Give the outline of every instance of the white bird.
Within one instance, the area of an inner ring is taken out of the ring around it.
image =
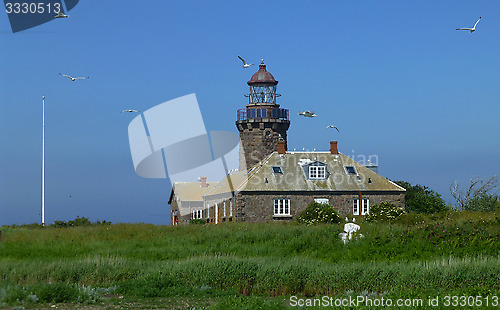
[[[134,112],[138,113],[141,111],[137,110],[134,110],[129,109],[121,111],[121,113],[126,112]]]
[[[255,64],[247,64],[246,62],[242,57],[238,56],[239,59],[243,62],[243,66],[241,67],[246,68],[247,68]]]
[[[480,17],[476,22],[472,28],[459,28],[455,30],[465,30],[470,31],[471,34],[472,32],[476,31],[476,26],[481,19],[481,15]]]
[[[337,127],[332,125],[328,125],[328,126],[325,127],[328,128],[333,128],[337,130],[339,132],[338,128]]]
[[[66,75],[59,73],[60,75],[68,78],[72,80],[73,81],[83,79],[87,79],[91,77],[72,77],[68,75]]]
[[[299,112],[298,115],[301,115],[307,117],[319,117],[312,111],[306,111],[304,112]]]
[[[65,15],[62,11],[59,11],[59,13],[56,13],[58,14],[53,17],[55,18],[65,18],[69,17],[69,15]]]

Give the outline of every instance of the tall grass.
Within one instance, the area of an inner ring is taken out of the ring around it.
[[[433,218],[406,218],[403,223],[377,224],[361,223],[361,232],[365,237],[357,242],[343,245],[337,236],[342,230],[343,225],[328,225],[306,226],[294,224],[251,224],[239,223],[207,226],[195,225],[180,227],[157,226],[145,224],[118,224],[101,227],[50,228],[33,230],[27,229],[6,233],[0,245],[0,259],[41,259],[84,258],[90,256],[108,256],[141,260],[163,260],[182,259],[204,255],[214,255],[221,254],[245,257],[308,257],[330,262],[373,261],[423,260],[452,255],[458,257],[475,255],[475,253],[497,256],[499,252],[500,225],[497,217],[475,217],[454,219],[444,216]]]
[[[426,291],[438,292],[465,291],[473,289],[500,292],[500,221],[497,213],[450,212],[427,216],[412,214],[400,217],[396,223],[360,223],[364,237],[344,245],[338,237],[344,224],[305,226],[294,223],[264,224],[234,223],[219,225],[192,225],[176,227],[158,226],[146,224],[119,224],[91,227],[51,228],[2,227],[3,239],[0,243],[0,289],[7,302],[22,293],[25,299],[34,298],[31,292],[37,289],[46,301],[53,295],[44,294],[44,285],[61,285],[61,290],[75,300],[79,300],[82,288],[97,287],[115,287],[119,294],[141,297],[200,295],[207,296],[222,291],[233,291],[245,295],[265,294],[273,296],[300,294],[307,296],[343,294],[347,291],[390,292]],[[249,304],[256,305],[263,301],[253,298]],[[234,300],[224,299],[229,308]],[[52,286],[45,289],[49,292],[56,290]]]
[[[258,294],[282,295],[299,293],[309,296],[320,294],[336,295],[347,290],[360,291],[366,290],[379,292],[423,287],[436,290],[452,290],[476,286],[500,290],[500,257],[470,258],[455,258],[451,257],[425,262],[364,263],[356,262],[334,264],[306,258],[242,258],[231,256],[206,256],[184,260],[160,262],[158,261],[140,262],[131,259],[107,258],[67,259],[47,263],[43,261],[17,262],[1,263],[0,268],[1,280],[7,283],[29,285],[41,282],[109,286],[118,285],[122,287],[123,293],[131,293],[144,297],[169,295],[169,290],[175,294],[180,288],[188,292],[194,287],[208,286],[213,289],[223,290],[232,289],[246,295]],[[147,293],[141,293],[144,288]]]

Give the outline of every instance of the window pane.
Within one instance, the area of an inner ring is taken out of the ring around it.
[[[273,172],[277,174],[283,174],[283,172],[281,166],[272,166]]]
[[[317,167],[313,166],[309,167],[309,178],[317,178]]]
[[[289,205],[290,201],[291,200],[288,199],[284,200],[285,204],[285,212],[283,213],[288,214],[290,213],[289,210]]]
[[[326,167],[322,166],[321,166],[319,167],[318,168],[318,175],[317,177],[321,179],[324,179],[326,176],[326,172],[325,174]]]
[[[350,175],[355,175],[357,174],[355,168],[356,167],[350,166],[345,166],[346,172]]]

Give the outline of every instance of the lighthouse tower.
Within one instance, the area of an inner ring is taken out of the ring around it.
[[[240,171],[244,169],[250,169],[268,155],[278,150],[278,141],[284,143],[285,151],[287,148],[287,131],[290,125],[288,110],[280,108],[280,105],[276,103],[276,98],[280,96],[276,91],[276,87],[278,83],[274,78],[272,74],[266,70],[266,66],[263,60],[258,70],[247,83],[250,88],[250,92],[244,96],[250,99],[245,109],[239,109],[237,112],[237,118],[236,125],[240,133]]]

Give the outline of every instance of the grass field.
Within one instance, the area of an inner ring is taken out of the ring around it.
[[[493,307],[495,296],[500,297],[500,221],[498,213],[449,212],[430,216],[406,215],[395,223],[361,223],[361,232],[365,237],[344,245],[338,237],[343,225],[328,225],[306,226],[293,223],[198,225],[179,227],[157,226],[145,224],[119,224],[64,228],[2,227],[2,240],[0,244],[0,307],[48,309],[55,303],[61,309],[288,309],[291,296],[311,301],[326,296],[338,299],[355,298],[423,298],[426,304],[429,296],[439,297],[442,305],[447,295],[488,297],[488,306],[483,302],[481,308]],[[355,309],[372,308],[359,305],[342,307]],[[308,309],[325,309],[325,307],[304,307]]]

